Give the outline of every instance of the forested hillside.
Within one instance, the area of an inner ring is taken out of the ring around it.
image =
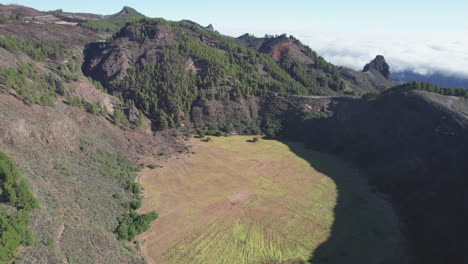
[[[128,24],[104,43],[91,44],[86,48],[83,69],[86,74],[103,83],[110,93],[122,97],[129,106],[134,105],[154,121],[155,128],[176,127],[190,121],[190,109],[195,101],[225,100],[232,101],[273,92],[295,95],[351,95],[355,93],[340,76],[340,70],[335,66],[327,62],[308,47],[293,37],[284,36],[267,38],[264,45],[257,50],[245,47],[236,40],[191,23],[183,22],[172,22],[161,19],[143,19]],[[287,51],[279,57],[268,50],[275,49],[275,43],[283,43],[286,40],[301,48],[292,52]]]

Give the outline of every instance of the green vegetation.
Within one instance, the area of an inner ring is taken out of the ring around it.
[[[281,58],[280,63],[281,67],[287,71],[292,77],[306,87],[312,90],[318,87],[328,87],[336,91],[340,91],[344,92],[345,90],[349,91],[350,89],[341,78],[339,68],[328,62],[309,47],[303,44],[297,39],[292,36],[286,37],[286,34],[274,38],[279,41],[283,41],[287,38],[305,50],[305,55],[314,61],[312,67],[303,62],[298,62],[300,61],[290,59],[290,54],[287,54]],[[314,69],[320,69],[327,74],[318,74],[314,72]],[[314,93],[319,94],[318,89]]]
[[[64,12],[63,11],[62,9],[55,9],[57,10],[48,11],[47,13],[54,15],[59,15]]]
[[[218,137],[223,135],[228,134],[233,131],[233,126],[229,123],[226,125],[219,125],[215,123],[210,123],[205,126],[201,128],[197,128],[196,132],[197,130],[198,137],[202,138],[206,136],[206,135],[211,136],[216,136]]]
[[[364,99],[370,100],[375,99],[378,97],[379,93],[375,92],[367,92],[363,94],[360,96]]]
[[[0,152],[0,202],[5,205],[0,210],[0,263],[4,263],[15,257],[18,247],[22,245],[26,246],[32,244],[34,239],[29,229],[30,221],[29,211],[38,207],[38,202],[34,197],[30,191],[26,180],[21,178],[20,174],[13,162],[4,153]]]
[[[0,46],[12,52],[23,52],[27,54],[36,60],[42,61],[46,59],[55,59],[64,58],[70,55],[70,52],[66,43],[61,41],[51,40],[42,40],[33,38],[29,39],[25,39],[13,37],[0,37]]]
[[[144,115],[140,110],[139,116],[135,123],[136,128],[137,127],[141,127],[143,125],[144,119]]]
[[[55,246],[55,242],[53,238],[50,236],[48,236],[46,240],[47,247],[48,246],[53,247]]]
[[[254,142],[254,143],[259,141],[259,137],[253,137],[252,142]]]
[[[456,96],[463,97],[468,99],[468,90],[461,88],[443,88],[436,85],[430,83],[411,81],[411,82],[396,86],[389,89],[383,91],[381,94],[387,94],[393,92],[400,91],[419,90],[431,92],[443,95]]]
[[[50,97],[46,95],[42,95],[40,99],[41,104],[45,106],[53,107],[54,106],[54,102],[53,101]]]
[[[173,128],[189,121],[191,107],[195,101],[205,101],[216,100],[231,101],[263,94],[270,91],[299,95],[321,95],[319,87],[329,87],[335,90],[344,91],[347,87],[339,76],[339,69],[327,62],[309,48],[304,45],[307,55],[315,61],[313,68],[323,69],[326,75],[314,76],[309,66],[294,63],[287,59],[278,63],[267,55],[256,52],[241,45],[232,39],[189,23],[173,22],[157,19],[144,18],[126,25],[139,24],[129,29],[120,31],[106,41],[103,47],[129,48],[130,43],[119,40],[128,37],[128,30],[132,31],[131,40],[143,44],[153,38],[155,34],[154,25],[165,25],[176,35],[176,42],[162,46],[156,61],[137,65],[129,69],[124,78],[110,81],[107,85],[110,92],[120,92],[128,105],[134,105],[152,120],[155,128]],[[188,57],[192,60],[194,65],[199,68],[196,72],[187,71],[186,67]],[[257,132],[258,125],[251,127],[247,124],[243,124],[246,134]],[[200,39],[200,35],[217,43],[215,46],[210,46]],[[297,39],[289,38],[303,46]]]
[[[102,116],[106,116],[108,113],[106,108],[100,104],[95,104],[88,102],[82,98],[80,97],[72,96],[68,96],[67,100],[70,105],[85,109],[89,113]]]
[[[402,251],[399,242],[398,220],[388,202],[370,190],[366,179],[346,163],[326,154],[306,150],[301,143],[281,142],[274,140],[263,141],[259,144],[248,143],[252,136],[219,137],[208,146],[202,142],[194,142],[198,147],[197,155],[170,160],[157,174],[163,177],[154,178],[155,172],[146,174],[141,179],[144,189],[151,190],[146,197],[152,205],[174,209],[164,215],[165,225],[154,225],[148,233],[148,240],[153,241],[163,232],[174,229],[178,232],[167,232],[164,242],[147,244],[146,251],[151,259],[161,259],[166,263],[191,263],[195,264],[210,263],[306,263],[312,257],[311,263],[377,263],[384,258],[394,263]],[[217,211],[229,210],[229,214],[212,215],[214,204]],[[159,198],[171,191],[171,200]],[[193,221],[193,219],[209,219],[212,221]],[[256,213],[246,215],[245,210]],[[230,210],[233,205],[239,210]],[[165,250],[161,250],[160,245],[165,245]]]
[[[99,149],[90,153],[92,159],[94,163],[101,164],[98,168],[99,173],[108,175],[115,179],[117,179],[119,183],[125,186],[130,193],[130,201],[123,203],[123,207],[128,211],[118,219],[118,225],[115,231],[119,240],[132,240],[137,235],[147,230],[151,222],[157,218],[156,212],[140,215],[133,210],[135,210],[141,207],[141,187],[139,183],[135,182],[136,173],[135,172],[139,170],[120,153],[113,154],[104,150]],[[92,143],[83,142],[81,147],[82,151],[86,151]],[[115,194],[112,196],[116,199],[120,199],[123,197],[119,194]]]
[[[64,95],[65,92],[63,83],[60,78],[53,74],[46,74],[31,64],[20,64],[19,69],[9,68],[0,68],[0,79],[2,79],[6,89],[13,89],[27,102],[31,104],[40,103],[47,106],[53,106],[53,99],[57,98],[58,95]]]
[[[209,142],[213,139],[210,137],[205,138],[203,141],[205,142]]]
[[[102,92],[107,93],[107,91],[103,85],[99,82],[94,80],[93,79],[88,77],[88,81],[97,89]]]
[[[114,124],[118,126],[129,126],[129,122],[126,116],[120,109],[116,108],[114,111]]]
[[[140,234],[148,230],[152,221],[158,218],[157,212],[153,211],[147,214],[140,215],[133,211],[132,211],[121,217],[119,226],[116,231],[118,239],[130,241],[134,239],[136,235]]]
[[[79,25],[85,28],[98,32],[115,32],[122,28],[127,23],[139,19],[146,17],[132,8],[128,7],[124,7],[123,11],[127,13],[123,15],[117,15],[106,19],[96,20],[93,19],[89,20],[84,21],[86,22],[79,23]]]
[[[149,166],[148,164],[148,168],[152,169],[156,169],[158,166],[154,164],[150,164]]]

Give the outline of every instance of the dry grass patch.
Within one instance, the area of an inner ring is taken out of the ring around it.
[[[393,233],[396,229],[391,208],[384,213],[377,211],[388,204],[369,191],[365,180],[352,169],[330,156],[306,150],[299,144],[267,140],[262,140],[254,144],[246,141],[251,137],[237,136],[215,138],[210,143],[194,139],[191,143],[197,155],[183,156],[167,161],[161,168],[147,172],[139,179],[146,191],[142,211],[157,210],[161,217],[154,222],[150,231],[139,237],[143,242],[143,252],[151,263],[271,263],[298,260],[308,260],[319,246],[330,238],[334,227],[337,202],[348,200],[346,206],[359,213],[349,215],[350,235],[358,229],[367,228],[360,224],[360,218],[365,218],[372,222],[379,223],[377,227],[382,234]],[[351,239],[360,239],[372,246],[370,250],[394,247],[398,240],[386,240],[373,233],[359,233],[359,237],[345,236]],[[327,176],[323,165],[334,169]],[[314,166],[314,160],[321,164],[319,170]]]

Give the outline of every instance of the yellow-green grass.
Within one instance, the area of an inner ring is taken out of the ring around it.
[[[399,235],[392,209],[384,199],[369,191],[366,180],[346,164],[328,155],[308,150],[298,143],[263,140],[255,143],[247,141],[252,137],[237,136],[233,137],[215,137],[209,142],[202,142],[199,138],[191,141],[195,155],[183,155],[165,162],[162,168],[146,172],[140,179],[145,191],[145,198],[142,211],[157,210],[160,216],[149,231],[140,237],[143,242],[143,251],[151,263],[273,263],[312,259],[313,263],[332,259],[357,261],[365,259],[362,263],[375,263],[391,254],[399,254]],[[335,246],[338,256],[333,256]]]

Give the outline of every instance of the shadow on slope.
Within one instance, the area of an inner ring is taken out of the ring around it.
[[[297,138],[316,149],[337,155],[363,170],[369,178],[371,185],[389,197],[398,214],[404,230],[406,254],[411,257],[411,263],[467,263],[466,250],[468,246],[466,219],[468,219],[468,195],[466,191],[468,164],[466,160],[468,141],[468,120],[462,110],[468,105],[468,101],[462,98],[450,97],[419,91],[412,91],[405,93],[392,93],[373,101],[357,101],[353,104],[345,103],[338,104],[332,118],[316,120],[312,119],[289,127],[289,138]],[[320,263],[322,252],[329,250],[338,238],[345,221],[340,216],[341,197],[336,210],[336,220],[332,237],[315,254],[314,263]]]
[[[369,264],[388,263],[405,263],[402,257],[403,253],[398,220],[390,203],[380,194],[372,191],[369,186],[366,178],[360,175],[358,171],[334,156],[311,150],[305,148],[302,143],[283,141],[296,155],[304,159],[314,168],[321,173],[325,174],[335,182],[338,195],[334,211],[334,222],[331,228],[329,239],[325,241],[313,252],[309,262],[314,264],[331,263]]]

